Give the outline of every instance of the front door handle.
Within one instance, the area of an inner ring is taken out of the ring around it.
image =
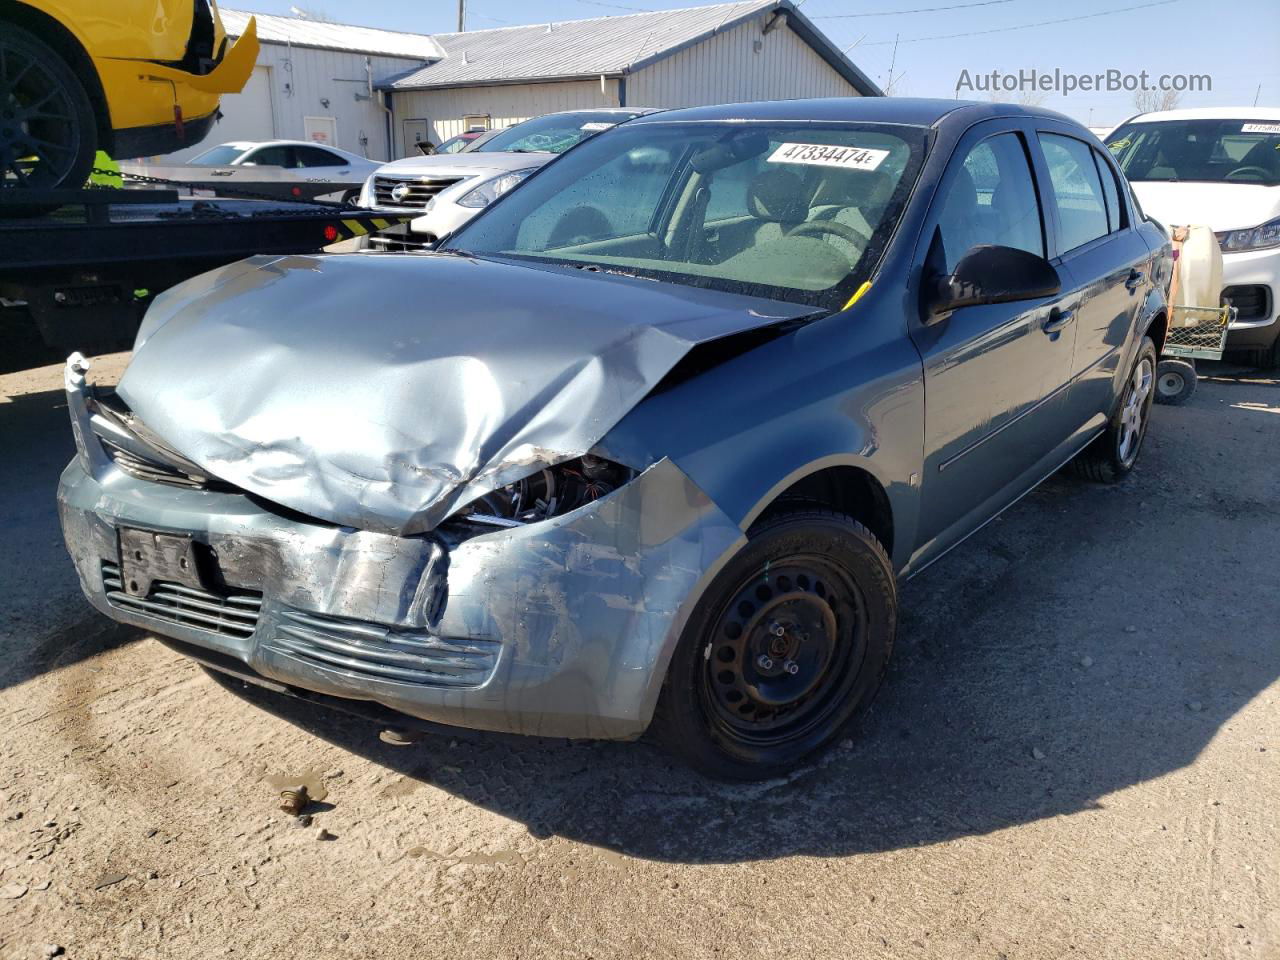
[[[1042,331],[1047,335],[1056,335],[1066,328],[1075,318],[1075,307],[1064,309],[1055,306],[1050,311],[1042,327]]]
[[[1145,275],[1136,269],[1132,269],[1127,278],[1124,285],[1132,294],[1142,283],[1145,279]]]

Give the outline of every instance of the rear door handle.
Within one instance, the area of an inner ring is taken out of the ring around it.
[[[1134,292],[1142,283],[1145,279],[1145,275],[1136,269],[1132,269],[1129,274],[1125,282],[1125,286],[1130,292]]]
[[[1067,327],[1075,318],[1075,308],[1062,309],[1055,306],[1050,311],[1042,327],[1042,331],[1047,335],[1054,335],[1059,333]]]

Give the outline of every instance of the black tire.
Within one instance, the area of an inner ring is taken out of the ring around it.
[[[1131,472],[1138,459],[1150,420],[1150,412],[1155,396],[1156,351],[1152,339],[1144,336],[1135,359],[1124,382],[1120,397],[1106,430],[1072,461],[1072,469],[1078,475],[1095,482],[1112,483],[1119,482]]]
[[[1197,376],[1194,363],[1187,360],[1166,358],[1159,360],[1156,371],[1156,395],[1155,402],[1166,405],[1180,405],[1186,403],[1195,393],[1197,386]]]
[[[692,614],[671,661],[650,732],[658,742],[701,773],[723,780],[758,780],[784,775],[836,739],[875,696],[887,669],[897,626],[896,580],[886,550],[863,525],[842,514],[815,508],[799,508],[763,519],[751,530],[748,543],[714,579]]]
[[[0,190],[81,188],[91,172],[97,149],[97,129],[91,101],[81,81],[57,52],[26,30],[6,22],[0,30],[0,130]],[[14,207],[6,205],[5,212],[26,215],[46,211],[48,206]]]
[[[1272,344],[1269,350],[1265,350],[1260,354],[1258,366],[1261,370],[1269,371],[1280,370],[1280,334]]]

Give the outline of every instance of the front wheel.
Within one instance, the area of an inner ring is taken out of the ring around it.
[[[690,618],[669,667],[652,728],[658,740],[700,772],[719,779],[754,780],[783,775],[837,738],[857,713],[871,701],[885,674],[896,630],[897,604],[895,576],[884,548],[866,528],[845,515],[809,508],[772,516],[752,529],[748,543],[711,584]]]
[[[1073,470],[1087,479],[1107,483],[1118,482],[1130,473],[1137,461],[1146,434],[1155,393],[1157,358],[1153,340],[1144,336],[1122,390],[1118,404],[1104,432],[1072,461]]]

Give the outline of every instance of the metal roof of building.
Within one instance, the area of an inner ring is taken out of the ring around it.
[[[882,95],[882,91],[828,40],[789,0],[744,0],[691,8],[601,17],[583,20],[432,35],[446,54],[442,59],[383,82],[382,86],[395,90],[420,89],[626,75],[738,25],[752,17],[773,13],[785,14],[789,26],[864,95]]]
[[[250,17],[256,17],[259,40],[264,42],[422,60],[440,59],[446,54],[431,36],[290,17],[277,16],[220,8],[219,12],[227,33],[233,36],[241,35]]]

